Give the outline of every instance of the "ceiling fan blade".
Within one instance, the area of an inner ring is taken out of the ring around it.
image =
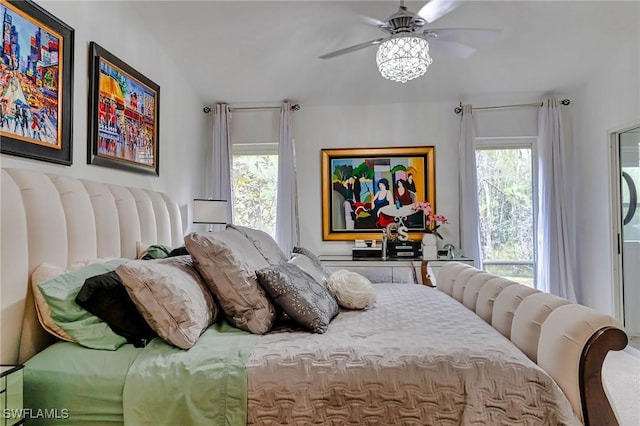
[[[485,43],[492,43],[498,40],[501,34],[501,30],[494,29],[472,28],[446,28],[442,29],[428,29],[423,32],[428,36],[435,34],[438,40],[449,41],[461,41]],[[431,36],[430,40],[436,39]]]
[[[419,16],[424,19],[429,23],[433,22],[442,16],[448,13],[457,8],[461,4],[462,0],[430,0],[426,5],[422,7],[418,13]]]
[[[433,50],[437,50],[447,54],[456,58],[465,59],[473,55],[477,50],[477,49],[455,41],[449,41],[437,39],[429,39],[428,42],[430,46]]]
[[[379,28],[386,27],[388,26],[387,23],[379,19],[364,15],[358,15],[359,21],[367,25]]]
[[[337,56],[352,52],[382,43],[384,41],[390,37],[383,37],[377,39],[358,44],[319,56],[320,59],[328,59]]]

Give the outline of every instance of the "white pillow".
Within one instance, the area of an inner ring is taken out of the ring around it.
[[[363,309],[373,306],[376,300],[376,296],[371,282],[365,277],[357,273],[346,270],[339,270],[332,273],[327,282],[327,288],[337,301],[340,306],[350,309]]]

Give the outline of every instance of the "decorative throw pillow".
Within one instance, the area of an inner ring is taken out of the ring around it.
[[[147,261],[137,260],[121,266],[116,269],[130,297],[151,328],[166,341],[182,349],[188,349],[194,345],[205,329],[217,319],[218,309],[212,296],[193,265],[192,260],[189,256],[180,256],[164,259]]]
[[[136,244],[136,259],[150,260],[153,259],[160,259],[168,257],[168,256],[172,250],[169,246],[158,244],[148,244],[138,241]]]
[[[258,282],[255,271],[270,266],[251,242],[235,229],[228,228],[221,232],[191,233],[185,237],[185,244],[194,261],[194,265],[202,275],[208,287],[216,297],[227,319],[232,325],[256,334],[264,334],[270,330],[276,318],[276,310],[263,289]]]
[[[287,257],[276,242],[270,235],[263,231],[247,227],[231,224],[227,224],[226,227],[231,228],[237,231],[250,241],[262,255],[269,265],[274,265],[287,260]]]
[[[357,273],[345,270],[338,270],[331,275],[327,283],[327,289],[336,299],[339,305],[348,309],[363,309],[373,306],[376,300],[376,296],[371,282],[365,277]]]
[[[323,269],[319,269],[317,265],[313,260],[306,256],[298,253],[294,253],[293,257],[288,262],[295,265],[311,276],[319,283],[326,287],[328,277]]]
[[[189,253],[186,248],[185,246],[181,246],[172,250],[168,255],[167,257],[173,257],[178,256],[189,255]]]
[[[276,304],[294,320],[301,325],[317,333],[325,333],[330,322],[339,313],[339,308],[336,302],[326,288],[311,276],[295,265],[285,262],[256,271],[260,283],[267,291]]]
[[[65,273],[66,271],[64,268],[45,263],[38,266],[33,272],[31,278],[33,294],[34,294],[36,312],[40,323],[45,330],[59,339],[70,342],[74,342],[74,339],[70,336],[51,319],[51,311],[44,297],[40,291],[38,285]]]
[[[136,347],[143,347],[157,335],[149,326],[134,304],[127,292],[119,276],[114,270],[87,279],[75,299],[76,303],[107,323],[112,330],[119,335],[124,337]]]
[[[114,259],[107,262],[90,264],[75,271],[63,273],[43,282],[38,282],[38,278],[42,276],[42,271],[34,272],[32,279],[37,310],[43,317],[48,314],[48,318],[41,318],[41,322],[46,330],[51,332],[50,327],[44,325],[49,321],[53,322],[59,329],[63,330],[67,337],[83,346],[95,349],[101,349],[114,350],[126,342],[125,338],[117,334],[102,320],[77,304],[75,299],[87,278],[114,270],[119,266],[131,260],[127,259]],[[51,333],[59,337],[56,333]]]
[[[331,273],[325,269],[320,260],[316,255],[309,250],[303,247],[295,246],[292,251],[293,253],[305,256],[314,264],[317,270],[322,271],[322,277],[323,277],[322,281],[325,285]]]

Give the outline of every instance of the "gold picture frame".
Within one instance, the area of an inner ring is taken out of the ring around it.
[[[381,239],[383,230],[387,224],[396,221],[395,217],[401,217],[404,224],[409,229],[409,240],[420,240],[426,229],[423,212],[411,210],[412,203],[428,201],[435,213],[436,192],[435,187],[435,147],[431,146],[409,147],[325,149],[321,151],[322,223],[323,241],[346,241],[360,239]]]

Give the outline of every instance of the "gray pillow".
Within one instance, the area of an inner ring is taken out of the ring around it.
[[[316,263],[305,255],[295,253],[289,261],[289,263],[295,265],[311,276],[319,283],[326,287],[328,279],[323,269],[318,268]]]
[[[263,231],[247,227],[231,224],[227,224],[227,228],[233,229],[237,231],[250,241],[265,259],[269,265],[274,265],[287,260],[287,257],[276,242],[270,235]]]
[[[303,247],[296,246],[292,249],[292,253],[302,255],[306,257],[312,262],[316,269],[322,273],[322,278],[321,282],[325,285],[331,274],[327,269],[325,269],[320,260],[316,255],[307,249]]]
[[[339,306],[326,288],[297,266],[283,261],[283,263],[256,271],[260,283],[266,290],[277,305],[295,321],[301,325],[317,333],[325,333],[330,322],[339,312]]]
[[[255,334],[264,334],[270,330],[276,318],[276,310],[264,290],[258,282],[255,271],[270,266],[250,241],[235,229],[228,228],[221,232],[191,233],[185,237],[186,248],[191,255],[195,266],[202,275],[208,287],[216,297],[227,319],[232,325]]]
[[[206,328],[216,320],[219,312],[214,300],[200,275],[194,267],[190,256],[179,256],[157,260],[136,260],[120,266],[116,271],[132,300],[151,328],[166,341],[182,349],[188,349],[192,347]]]

